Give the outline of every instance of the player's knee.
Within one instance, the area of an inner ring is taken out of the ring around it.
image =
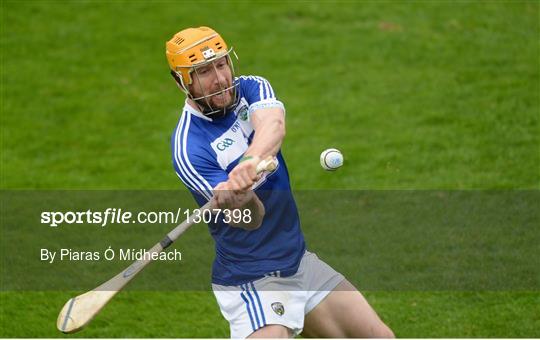
[[[395,336],[393,332],[389,327],[384,324],[380,325],[382,326],[377,327],[377,328],[374,333],[374,338],[382,338],[391,339],[395,338]]]

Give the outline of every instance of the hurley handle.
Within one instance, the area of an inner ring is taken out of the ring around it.
[[[256,170],[257,174],[258,174],[265,171],[270,172],[274,171],[277,168],[278,162],[276,158],[272,156],[270,156],[258,163]]]

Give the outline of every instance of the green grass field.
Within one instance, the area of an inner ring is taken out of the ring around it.
[[[489,190],[540,189],[540,7],[538,1],[437,2],[433,1],[397,2],[201,2],[1,1],[1,171],[2,213],[7,190],[99,189],[184,190],[171,165],[169,140],[184,101],[170,77],[164,53],[164,42],[183,27],[207,25],[218,30],[239,54],[239,73],[261,75],[268,79],[287,109],[287,136],[283,149],[295,191],[364,190]],[[398,337],[540,337],[540,300],[538,271],[534,271],[529,289],[462,290],[412,289],[370,290],[364,294]],[[210,291],[131,291],[122,292],[82,333],[68,337],[228,337],[228,328]],[[56,315],[67,299],[78,292],[57,290],[35,291],[9,289],[4,270],[16,256],[2,248],[0,337],[66,337],[55,329]],[[323,172],[317,160],[321,150],[337,146],[345,156],[345,167],[334,173]],[[327,239],[304,225],[311,250],[326,253],[328,259],[346,252],[345,248],[322,249]],[[343,235],[351,235],[354,222],[337,226],[329,215],[317,219]],[[27,238],[29,234],[6,229],[6,216],[2,216],[2,238]],[[204,227],[191,230],[185,241],[202,238],[210,241]],[[531,237],[522,242],[538,241],[538,214],[533,214]],[[531,247],[529,262],[539,261],[538,247]],[[309,208],[300,212],[311,222]],[[206,242],[209,258],[213,246]],[[150,238],[141,247],[158,241]],[[408,234],[397,226],[393,232]],[[365,221],[377,220],[376,216],[367,216]]]

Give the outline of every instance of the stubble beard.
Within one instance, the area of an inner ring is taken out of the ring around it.
[[[232,105],[234,100],[233,95],[233,90],[232,88],[228,90],[206,98],[200,99],[196,101],[199,106],[203,109],[203,113],[218,110],[222,110]],[[220,91],[213,91],[212,93]]]

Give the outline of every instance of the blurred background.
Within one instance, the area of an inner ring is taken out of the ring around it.
[[[409,3],[347,2],[175,2],[28,1],[2,3],[2,76],[3,188],[149,188],[169,189],[181,186],[171,166],[169,139],[183,105],[183,96],[169,75],[163,43],[184,27],[207,25],[218,30],[239,55],[238,74],[259,75],[268,79],[287,108],[287,141],[283,146],[295,188],[392,189],[433,189],[538,188],[539,182],[539,33],[538,2],[413,2]],[[319,170],[318,155],[327,147],[341,148],[347,164],[335,177]]]

